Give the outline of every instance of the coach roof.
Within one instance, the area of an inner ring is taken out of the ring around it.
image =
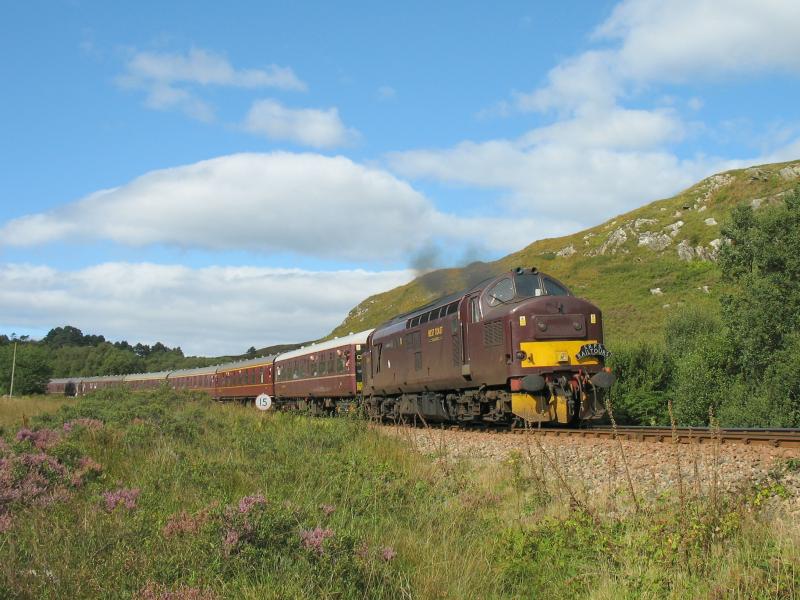
[[[352,345],[366,344],[367,338],[374,329],[370,329],[364,331],[310,345],[304,347],[293,351],[281,354],[276,357],[276,362],[290,359],[343,346]]]

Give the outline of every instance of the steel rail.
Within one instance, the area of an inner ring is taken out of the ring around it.
[[[784,448],[800,448],[800,429],[723,428],[717,429],[705,427],[677,427],[674,431],[669,427],[631,426],[623,426],[615,428],[611,426],[586,426],[579,428],[554,427],[550,426],[543,427],[533,426],[529,429],[493,426],[489,424],[473,425],[466,424],[452,425],[435,423],[427,427],[435,429],[440,428],[466,432],[473,431],[500,434],[513,434],[522,435],[527,432],[550,437],[594,439],[613,439],[616,435],[620,440],[631,441],[672,443],[676,441],[682,444],[709,444],[713,443],[726,444],[762,445]],[[425,427],[421,422],[410,423],[382,423],[386,427],[407,426],[420,428]]]
[[[724,444],[767,445],[773,447],[800,448],[800,429],[752,429],[728,428],[714,429],[705,427],[699,428],[680,427],[674,430],[668,427],[660,427],[626,426],[614,428],[610,426],[593,426],[584,428],[534,428],[538,435],[561,437],[577,437],[590,439],[619,438],[623,440],[650,442],[677,442],[683,444],[707,444],[716,442]],[[524,433],[526,429],[513,429],[513,433]]]

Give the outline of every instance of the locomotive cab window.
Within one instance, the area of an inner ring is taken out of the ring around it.
[[[497,305],[509,302],[515,298],[515,291],[513,281],[509,278],[505,278],[497,283],[487,291],[486,295],[488,299],[489,306],[497,306]]]
[[[545,290],[548,295],[559,296],[567,296],[571,293],[565,288],[553,280],[547,277],[544,277],[543,280]]]
[[[536,297],[544,295],[559,296],[568,296],[572,295],[568,289],[548,276],[541,276],[537,273],[522,273],[515,276],[516,292],[516,298]]]

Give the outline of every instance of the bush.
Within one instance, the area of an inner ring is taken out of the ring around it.
[[[647,342],[640,342],[633,344],[614,348],[609,365],[618,377],[617,381],[612,388],[611,399],[615,416],[618,422],[622,423],[650,425],[667,422],[667,394],[671,383],[672,363],[664,346]]]

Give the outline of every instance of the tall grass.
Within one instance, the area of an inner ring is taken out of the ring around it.
[[[26,425],[31,418],[38,415],[57,411],[62,406],[74,404],[78,401],[74,398],[69,398],[62,396],[16,396],[0,398],[0,434],[5,429],[11,430]]]
[[[534,433],[526,434],[527,460],[521,455],[501,469],[467,464],[442,450],[429,457],[419,454],[400,436],[391,438],[361,420],[315,418],[215,404],[204,396],[161,390],[143,393],[111,389],[33,419],[25,431],[7,430],[0,448],[0,597],[41,598],[438,598],[725,597],[717,591],[736,565],[738,597],[792,597],[800,557],[795,523],[764,524],[749,495],[719,500],[713,521],[701,500],[687,502],[681,517],[669,498],[642,505],[642,511],[604,517],[600,499],[578,495],[579,482],[567,482],[557,454],[544,454]],[[765,503],[780,488],[759,488],[756,496]]]

